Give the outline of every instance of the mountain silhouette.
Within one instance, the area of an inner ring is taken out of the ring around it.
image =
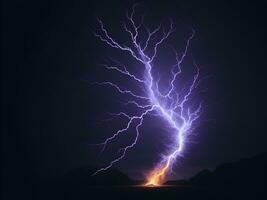
[[[118,170],[113,168],[106,171],[104,171],[95,175],[93,175],[96,171],[97,169],[90,166],[87,166],[79,168],[73,169],[64,175],[60,180],[66,184],[79,185],[97,186],[120,185],[130,185],[134,183],[134,181],[129,178],[129,177]]]
[[[82,199],[90,197],[94,199],[108,199],[112,197],[116,199],[137,199],[192,199],[255,199],[256,195],[261,196],[266,196],[265,192],[267,173],[267,153],[263,153],[250,158],[242,159],[236,162],[221,164],[212,171],[206,169],[201,171],[191,178],[187,180],[175,180],[166,182],[166,187],[145,187],[139,186],[138,182],[130,179],[128,176],[116,169],[110,169],[93,176],[92,175],[97,169],[90,166],[86,166],[74,169],[68,172],[56,180],[46,183],[35,189],[36,194],[40,200],[39,193],[44,194],[42,198],[45,199]]]
[[[242,190],[246,189],[253,190],[261,190],[265,187],[265,183],[267,179],[267,152],[265,152],[253,157],[249,158],[242,159],[235,162],[222,164],[217,167],[212,171],[207,169],[201,171],[189,179],[187,180],[176,180],[168,181],[164,184],[169,185],[188,185],[199,188],[208,188],[214,190]],[[60,178],[61,183],[71,185],[98,186],[123,186],[136,185],[138,182],[129,178],[129,177],[116,169],[111,169],[102,172],[93,176],[92,174],[98,169],[88,166],[84,166],[86,167],[77,168],[70,171]]]
[[[267,174],[267,152],[265,152],[253,157],[249,158],[242,159],[238,161],[230,163],[226,163],[218,166],[212,171],[206,169],[201,171],[194,176],[188,180],[170,181],[166,182],[166,184],[176,185],[183,184],[191,185],[197,187],[204,188],[208,188],[209,190],[240,191],[248,190],[251,191],[264,191],[266,186]]]

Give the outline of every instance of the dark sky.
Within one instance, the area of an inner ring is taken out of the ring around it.
[[[96,124],[107,110],[102,106],[113,107],[114,93],[90,88],[85,80],[99,78],[99,65],[110,52],[92,36],[96,25],[96,16],[100,16],[115,32],[119,33],[119,26],[126,10],[131,7],[133,1],[54,1],[45,1],[4,1],[2,8],[2,50],[3,54],[2,73],[2,131],[3,173],[12,180],[29,180],[57,176],[73,168],[88,165],[98,165],[111,159],[107,155],[96,159],[95,152],[88,144],[100,141],[106,134],[105,128],[111,127]],[[237,160],[243,157],[251,156],[267,150],[266,117],[266,55],[266,4],[261,1],[231,1],[227,3],[223,1],[151,1],[143,2],[144,10],[152,22],[171,16],[182,27],[192,26],[198,31],[192,46],[193,56],[204,69],[207,74],[212,76],[208,83],[208,90],[205,97],[207,101],[207,111],[203,117],[203,122],[198,129],[198,135],[183,159],[177,167],[176,178],[187,177],[204,168],[212,168],[221,163]],[[141,176],[137,172],[150,169],[157,160],[156,154],[144,153],[145,149],[141,144],[150,146],[149,150],[154,151],[156,139],[150,139],[148,133],[137,149],[129,154],[128,158],[117,166],[130,175]]]

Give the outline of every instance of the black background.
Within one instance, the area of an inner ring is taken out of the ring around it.
[[[26,184],[42,179],[48,179],[64,173],[71,168],[87,165],[96,165],[87,144],[91,142],[93,131],[88,124],[92,119],[90,112],[95,113],[96,107],[90,104],[97,102],[92,100],[96,95],[89,90],[87,85],[83,80],[87,77],[92,77],[91,73],[99,57],[101,44],[97,42],[92,33],[94,29],[96,16],[100,16],[112,26],[124,15],[124,11],[132,6],[133,1],[49,1],[4,1],[2,8],[2,93],[2,169],[4,186]],[[267,150],[266,117],[266,37],[266,3],[259,1],[143,1],[145,9],[150,16],[155,16],[156,20],[169,15],[185,24],[192,25],[198,33],[194,50],[194,54],[201,64],[207,66],[208,71],[214,78],[210,81],[213,86],[210,95],[212,113],[210,117],[215,120],[202,126],[199,142],[190,151],[190,157],[185,163],[190,169],[184,171],[185,177],[202,168],[211,168],[221,163],[253,155]],[[121,166],[128,166],[131,160]]]

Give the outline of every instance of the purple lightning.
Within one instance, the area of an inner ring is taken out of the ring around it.
[[[123,128],[116,131],[111,137],[107,138],[101,143],[103,152],[108,144],[124,133],[128,131],[131,126],[135,126],[136,134],[134,141],[130,144],[120,149],[120,156],[113,160],[106,166],[97,170],[93,175],[108,169],[125,157],[127,151],[134,147],[138,140],[140,133],[140,128],[145,122],[145,118],[150,114],[154,114],[167,122],[175,135],[176,139],[168,153],[164,155],[157,168],[151,173],[146,184],[159,185],[167,172],[175,161],[177,157],[182,155],[186,142],[194,127],[195,122],[199,118],[202,107],[201,103],[196,107],[187,105],[194,91],[197,87],[199,83],[199,69],[195,63],[196,72],[193,76],[191,82],[178,92],[176,85],[176,81],[182,72],[182,65],[187,53],[191,41],[195,35],[195,31],[193,30],[185,45],[184,50],[180,57],[175,50],[176,62],[171,71],[171,77],[166,91],[162,92],[159,89],[159,79],[155,80],[152,73],[153,67],[153,62],[158,53],[158,49],[169,37],[174,31],[173,23],[171,19],[168,30],[162,25],[151,31],[143,22],[143,18],[139,24],[134,20],[136,6],[133,6],[131,13],[127,13],[126,17],[129,22],[128,26],[123,24],[124,31],[130,35],[131,41],[133,47],[126,46],[121,44],[111,37],[108,31],[101,20],[98,19],[100,29],[99,33],[95,33],[96,37],[109,46],[118,50],[129,53],[131,57],[143,65],[143,77],[139,78],[130,72],[126,66],[117,66],[103,65],[108,70],[114,70],[127,77],[130,78],[143,88],[144,88],[143,95],[137,94],[129,89],[122,89],[119,85],[109,81],[99,82],[92,83],[101,86],[107,86],[111,87],[120,93],[125,95],[131,99],[124,104],[127,105],[132,104],[142,111],[139,115],[135,115],[131,116],[125,112],[111,113],[114,116],[124,117],[128,120],[126,124]],[[145,40],[140,41],[140,29],[143,29],[147,32]],[[161,35],[155,43],[155,36]],[[150,53],[147,52],[149,48]]]

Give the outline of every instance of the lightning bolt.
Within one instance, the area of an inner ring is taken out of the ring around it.
[[[195,32],[192,28],[192,34],[188,38],[181,56],[175,50],[175,58],[176,62],[171,71],[171,76],[166,91],[162,92],[159,89],[160,79],[155,79],[152,73],[153,67],[153,60],[157,57],[159,48],[169,37],[175,30],[172,19],[167,28],[160,24],[157,28],[150,30],[143,22],[143,17],[138,24],[135,19],[135,14],[136,5],[134,5],[130,13],[125,14],[129,25],[123,24],[124,31],[130,35],[132,47],[121,44],[111,36],[101,19],[97,19],[100,26],[99,32],[94,35],[107,45],[123,52],[127,53],[134,59],[143,65],[143,78],[135,76],[126,66],[114,65],[103,65],[108,70],[113,70],[131,79],[145,90],[137,94],[129,89],[122,89],[119,85],[109,81],[91,83],[100,86],[109,86],[119,93],[124,95],[129,99],[124,105],[132,104],[142,111],[140,114],[131,116],[125,112],[112,113],[112,115],[125,118],[128,120],[124,127],[118,130],[101,143],[103,152],[108,144],[124,133],[128,131],[131,126],[135,126],[136,134],[132,143],[120,149],[120,155],[106,166],[97,170],[93,175],[109,169],[115,164],[124,158],[129,150],[134,147],[138,140],[140,133],[140,128],[145,122],[145,118],[151,114],[163,119],[169,124],[170,128],[175,135],[176,139],[168,153],[164,156],[157,166],[150,174],[145,185],[159,185],[163,182],[166,175],[169,170],[178,157],[182,155],[187,140],[194,128],[194,125],[200,116],[202,108],[201,102],[196,106],[190,106],[190,100],[200,81],[199,77],[200,71],[197,65],[193,62],[196,71],[192,78],[191,82],[182,89],[179,90],[176,85],[176,81],[182,73],[182,65],[184,60],[187,55],[191,40],[194,38]],[[140,29],[146,30],[146,38],[140,39]]]

